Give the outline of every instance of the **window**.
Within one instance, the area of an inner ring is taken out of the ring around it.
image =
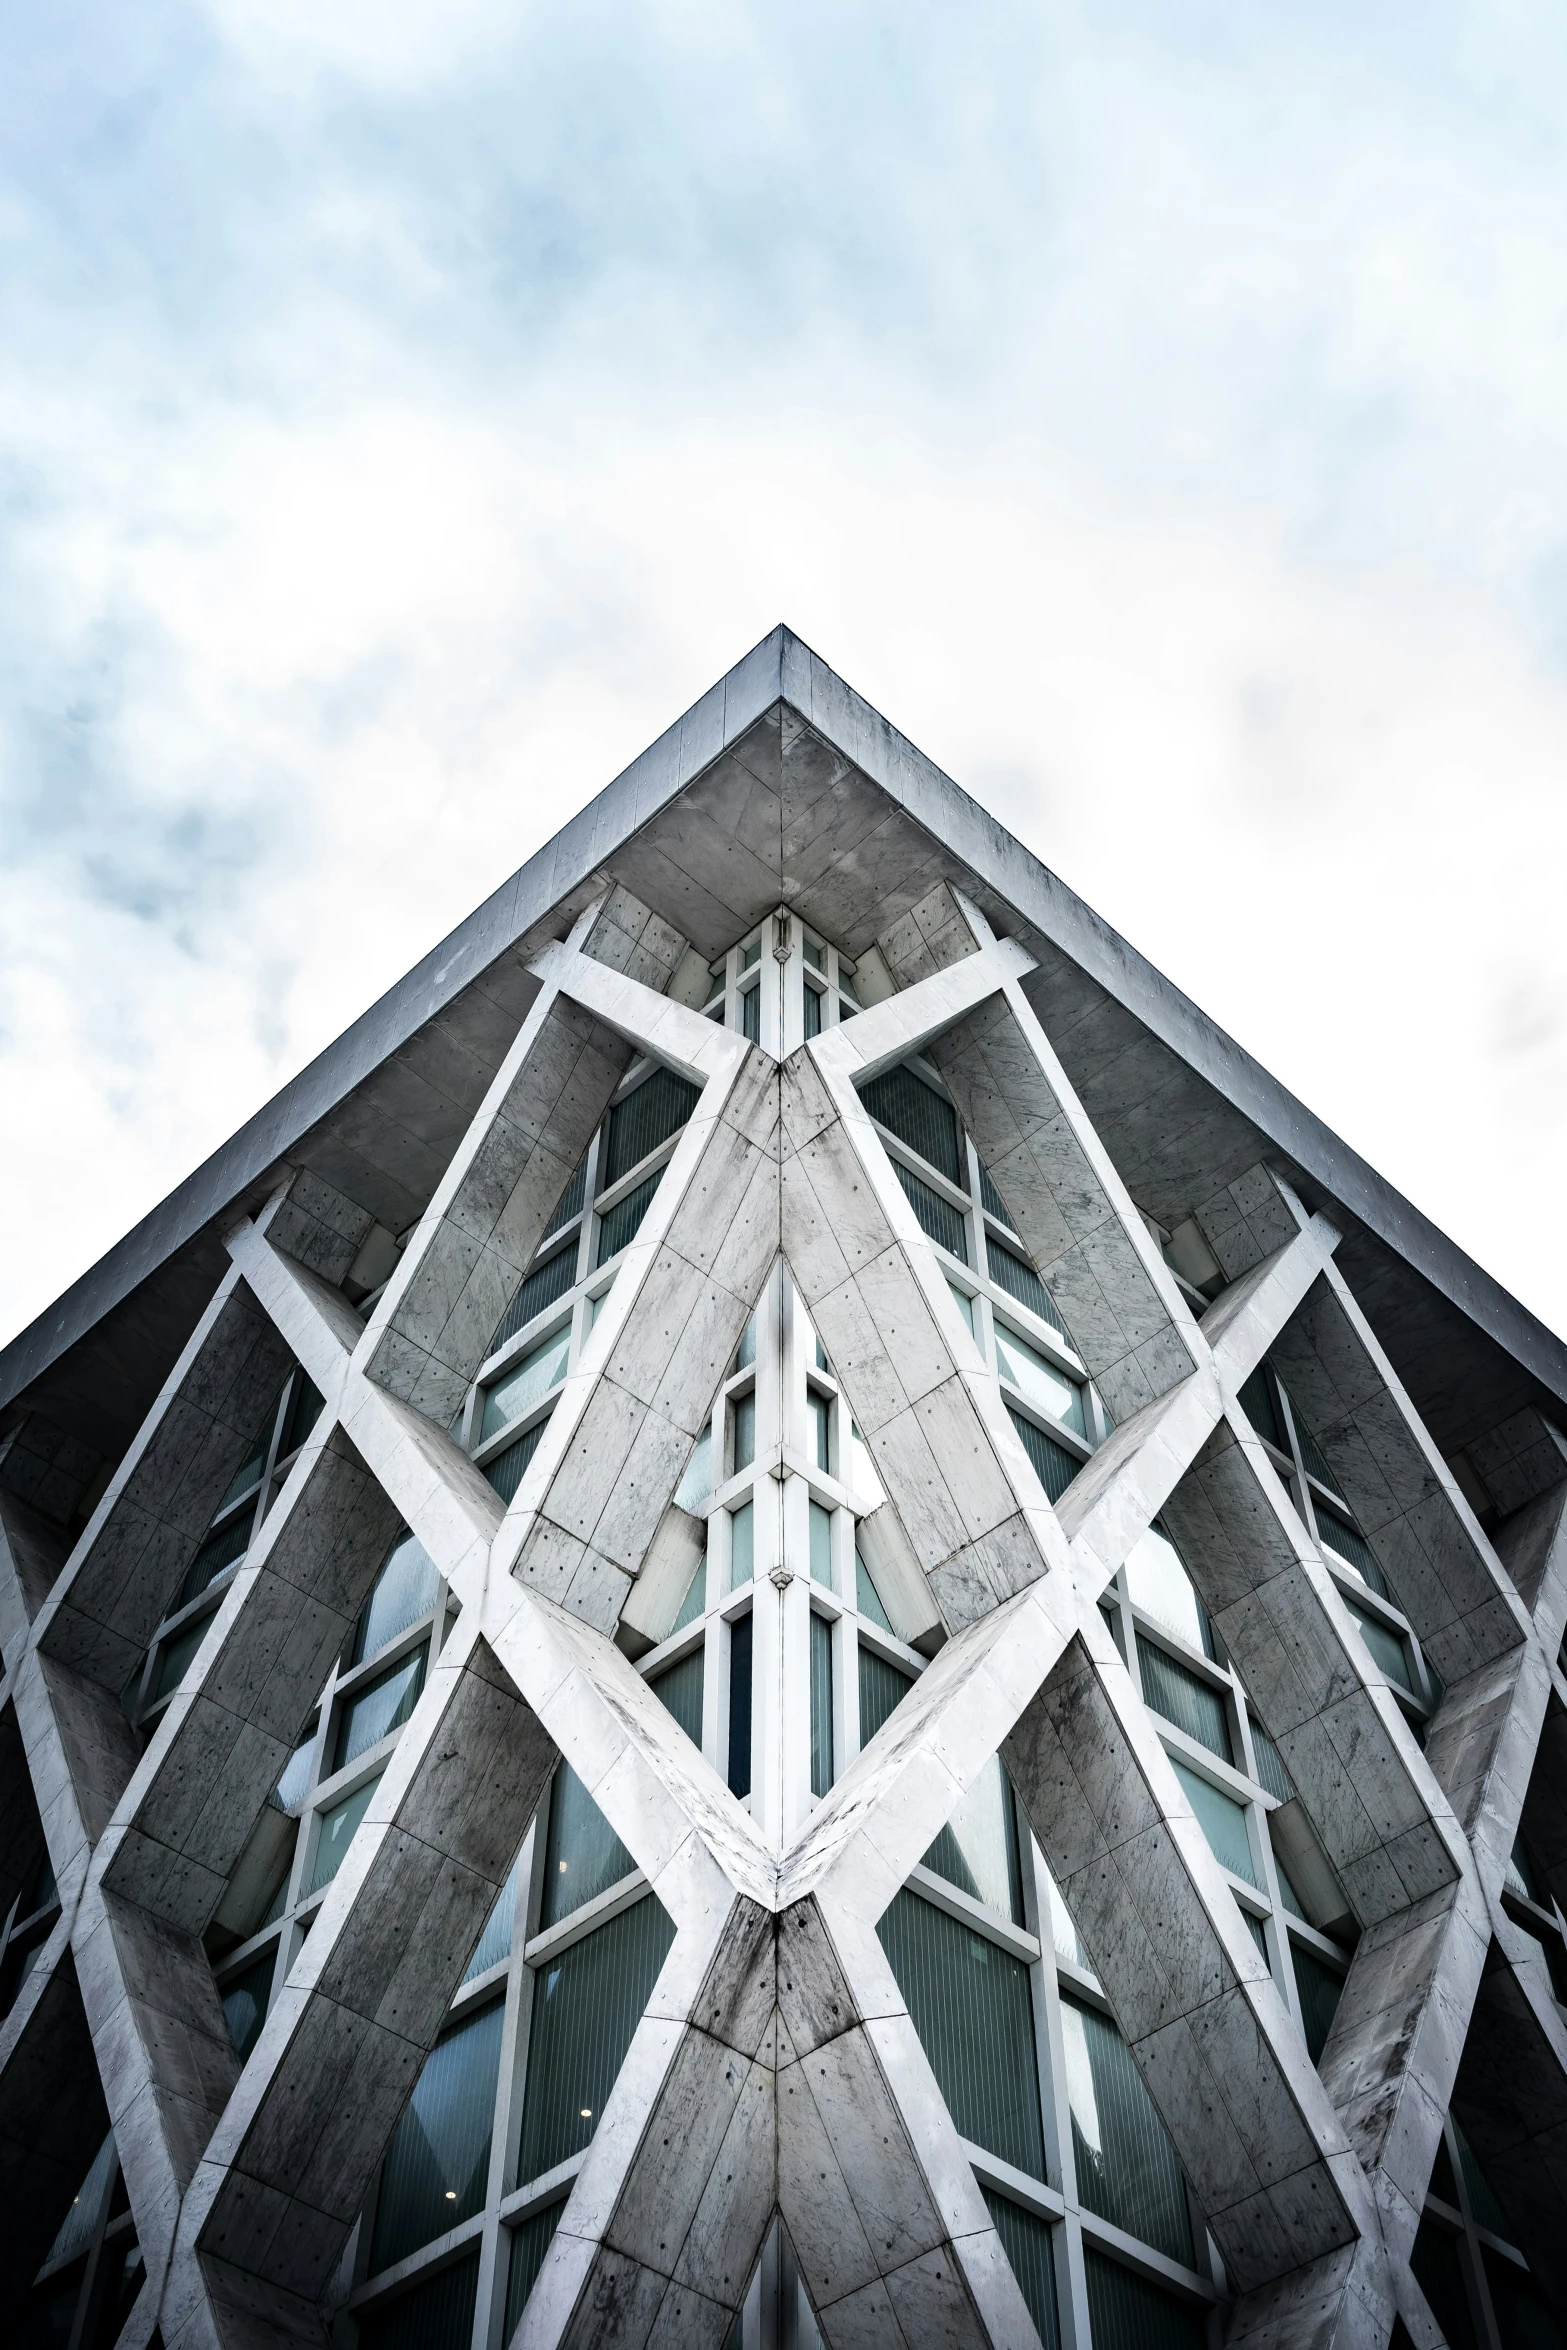
[[[503,2012],[502,2002],[495,2000],[442,2036],[427,2060],[385,2158],[377,2200],[370,2268],[381,2270],[460,2223],[482,2207],[486,2191]]]
[[[1175,2154],[1124,2040],[1108,2017],[1077,1997],[1064,1995],[1061,2002],[1068,2093],[1078,2191],[1086,2207],[1189,2267],[1194,2251],[1184,2183]]]
[[[379,1782],[379,1773],[344,1799],[321,1814],[318,1839],[309,1890],[315,1893],[331,1882],[340,1868],[354,1834],[368,1810]]]
[[[540,2177],[589,2142],[674,1937],[673,1924],[650,1894],[542,1966],[535,1975],[519,2174],[524,2181]]]
[[[820,1798],[827,1793],[835,1777],[834,1760],[832,1625],[814,1611],[809,1616],[810,1730],[810,1782],[812,1794]]]
[[[360,1615],[351,1658],[354,1665],[372,1657],[434,1608],[439,1589],[438,1572],[417,1538],[406,1532],[397,1539]]]
[[[424,1683],[426,1651],[421,1645],[412,1655],[377,1677],[345,1703],[340,1722],[333,1768],[340,1770],[409,1720]]]
[[[878,1925],[878,1933],[954,2121],[962,2135],[1034,2177],[1044,2178],[1044,2147],[1028,1968],[1020,1959],[910,1891],[900,1891]]]

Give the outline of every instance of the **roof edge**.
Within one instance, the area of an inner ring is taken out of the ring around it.
[[[1567,1345],[1342,1140],[782,623],[758,643],[512,876],[289,1082],[0,1352],[0,1406],[8,1402],[251,1186],[379,1064],[449,1003],[780,699],[899,803],[909,816],[1074,961],[1352,1214],[1567,1406]]]

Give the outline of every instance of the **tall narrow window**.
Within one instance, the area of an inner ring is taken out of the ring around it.
[[[524,2180],[538,2177],[588,2145],[674,1937],[674,1926],[651,1894],[571,1946],[535,1974],[519,2175]]]
[[[953,2119],[962,2134],[1032,2176],[1044,2178],[1044,2150],[1030,1985],[1026,1964],[908,1890],[898,1892],[877,1930]]]
[[[820,1798],[827,1793],[834,1779],[832,1627],[825,1619],[812,1611],[809,1620],[810,1648],[810,1745],[812,1794]]]
[[[1082,2202],[1105,2219],[1152,2244],[1176,2261],[1192,2265],[1193,2245],[1184,2184],[1176,2156],[1123,2038],[1109,2019],[1077,1999],[1062,1996],[1061,2011],[1077,2183]]]
[[[635,1871],[635,1861],[569,1765],[562,1761],[557,1768],[551,1792],[541,1919],[541,1926],[552,1926]]]
[[[727,1750],[727,1782],[732,1792],[741,1799],[751,1792],[752,1650],[752,1621],[749,1613],[736,1619],[730,1628],[729,1716]]]
[[[504,2004],[498,2000],[444,2034],[428,2058],[388,2150],[378,2196],[371,2257],[372,2270],[382,2269],[471,2216],[485,2199]]]

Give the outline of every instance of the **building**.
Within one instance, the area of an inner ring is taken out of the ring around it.
[[[778,630],[0,1356],[5,2304],[22,2343],[429,2350],[1046,2345],[1544,2345],[1567,2307],[1567,1681],[1567,1352],[786,631]]]

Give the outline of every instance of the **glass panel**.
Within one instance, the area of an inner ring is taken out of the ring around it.
[[[1271,1967],[1267,1946],[1265,1930],[1261,1920],[1237,1901],[1237,1908],[1257,1949],[1265,1964]]]
[[[213,1615],[209,1614],[177,1636],[163,1650],[154,1694],[155,1698],[162,1698],[177,1688],[184,1678],[214,1621]]]
[[[463,1985],[471,1982],[509,1956],[512,1948],[519,1861],[515,1863],[498,1893],[477,1946],[462,1978]]]
[[[187,1605],[244,1555],[248,1547],[253,1527],[253,1512],[247,1509],[220,1531],[205,1540],[196,1554],[182,1586],[179,1605]]]
[[[649,1683],[652,1690],[698,1749],[702,1747],[702,1730],[704,1667],[704,1652],[699,1646],[692,1653],[664,1671]]]
[[[1015,1231],[1015,1226],[987,1169],[981,1164],[980,1175],[980,1189],[982,1205],[987,1213],[1001,1223],[1009,1230]]]
[[[1233,1764],[1227,1705],[1221,1693],[1151,1640],[1139,1639],[1138,1650],[1145,1703],[1225,1761]]]
[[[732,1419],[732,1474],[736,1474],[754,1462],[755,1449],[756,1401],[754,1392],[735,1399],[731,1407]]]
[[[1388,1596],[1388,1587],[1371,1547],[1355,1529],[1319,1502],[1314,1504],[1319,1536],[1323,1543],[1356,1572],[1378,1596]]]
[[[912,1677],[876,1654],[862,1643],[858,1649],[859,1738],[862,1749],[870,1742],[914,1684]]]
[[[1160,1527],[1151,1527],[1141,1536],[1126,1557],[1128,1585],[1133,1604],[1196,1649],[1212,1657],[1215,1649],[1206,1611],[1174,1547]]]
[[[603,1183],[605,1189],[616,1182],[687,1123],[700,1097],[700,1088],[661,1066],[614,1107],[609,1114]]]
[[[830,1440],[830,1407],[827,1400],[813,1390],[808,1390],[807,1401],[811,1427],[815,1465],[825,1472],[831,1473]]]
[[[1291,1952],[1301,2010],[1303,2034],[1310,2057],[1315,2065],[1321,2056],[1343,1989],[1343,1976],[1314,1953],[1291,1941]]]
[[[675,1495],[677,1505],[692,1513],[712,1492],[711,1458],[712,1444],[710,1422],[696,1439],[690,1458]]]
[[[1401,1636],[1379,1618],[1358,1606],[1351,1596],[1341,1591],[1339,1596],[1359,1630],[1367,1650],[1389,1681],[1413,1694],[1413,1676],[1407,1650]]]
[[[369,2267],[376,2273],[475,2214],[485,2201],[504,2006],[498,1999],[444,2034],[429,2055],[384,2158]]]
[[[370,1683],[362,1692],[347,1703],[340,1719],[333,1770],[340,1770],[409,1720],[424,1684],[427,1649],[422,1647]]]
[[[512,2230],[508,2266],[504,2338],[508,2344],[520,2321],[529,2295],[541,2269],[564,2207],[563,2201],[557,2201],[534,2213]]]
[[[280,1457],[290,1455],[306,1441],[324,1408],[324,1399],[305,1373],[298,1375],[287,1422],[280,1445]]]
[[[540,1927],[552,1926],[635,1871],[635,1861],[570,1766],[563,1761],[557,1768],[551,1794]]]
[[[1527,2275],[1517,2265],[1489,2247],[1482,2247],[1481,2254],[1503,2350],[1563,2350],[1564,2337],[1557,2321]]]
[[[1471,2213],[1476,2223],[1505,2241],[1515,2242],[1515,2233],[1456,2117],[1451,2117]]]
[[[982,2183],[981,2193],[1045,2350],[1057,2350],[1060,2338],[1051,2230],[1046,2221]]]
[[[1545,1906],[1526,1850],[1520,1838],[1515,1841],[1505,1874],[1505,1885],[1514,1893],[1541,1906]]]
[[[482,1473],[503,1502],[509,1504],[520,1487],[527,1468],[542,1439],[549,1420],[547,1414],[513,1443],[505,1448],[484,1465]]]
[[[971,1336],[976,1336],[975,1323],[974,1302],[968,1293],[959,1288],[949,1278],[948,1285],[949,1291]]]
[[[1061,1498],[1082,1464],[1079,1458],[1066,1450],[1030,1419],[1008,1406],[1009,1416],[1049,1500],[1055,1502]]]
[[[910,1070],[899,1066],[874,1079],[862,1089],[861,1098],[869,1114],[939,1171],[957,1187],[967,1189],[958,1123],[951,1106]]]
[[[751,1784],[752,1677],[752,1622],[749,1613],[737,1619],[730,1628],[730,1674],[727,1752],[727,1784],[738,1798],[749,1796]]]
[[[872,1577],[857,1547],[856,1550],[856,1600],[859,1613],[891,1634],[896,1633]]]
[[[1237,1399],[1244,1414],[1256,1433],[1281,1450],[1287,1450],[1273,1394],[1264,1368],[1260,1365],[1238,1390]]]
[[[1251,1716],[1250,1725],[1259,1783],[1282,1804],[1293,1800],[1295,1792],[1282,1757],[1273,1741],[1256,1717]]]
[[[1065,1326],[1048,1291],[1033,1268],[1023,1258],[991,1236],[987,1241],[987,1259],[991,1278],[1013,1298],[1066,1336]]]
[[[61,2267],[88,2249],[95,2233],[104,2196],[107,2191],[116,2156],[115,2140],[111,2130],[101,2144],[55,2238],[43,2267],[49,2269]]]
[[[1457,2236],[1428,2214],[1421,2219],[1410,2260],[1411,2269],[1451,2350],[1479,2350],[1466,2290]]]
[[[1087,2293],[1094,2350],[1203,2350],[1209,2338],[1204,2314],[1085,2244],[1084,2251]]]
[[[674,1926],[654,1897],[648,1896],[574,1945],[536,1972],[518,2178],[525,2184],[585,2147],[591,2138],[674,1937]]]
[[[382,2310],[357,2312],[359,2350],[467,2350],[472,2336],[480,2257],[476,2251],[386,2305]]]
[[[811,1579],[830,1589],[832,1585],[831,1533],[832,1513],[813,1500],[809,1505],[809,1558]]]
[[[39,1858],[26,1898],[26,1907],[18,1915],[30,1917],[47,1908],[58,1905],[58,1883],[46,1850]]]
[[[237,1502],[242,1495],[254,1492],[264,1470],[274,1422],[276,1402],[269,1412],[261,1433],[213,1513],[214,1518]]]
[[[1289,1398],[1291,1415],[1293,1419],[1302,1461],[1308,1472],[1340,1500],[1344,1499],[1337,1479],[1332,1473],[1314,1438],[1293,1401]]]
[[[274,1970],[275,1952],[269,1949],[266,1955],[221,1990],[221,2004],[234,2048],[242,2063],[247,2059],[259,2036],[267,2011]]]
[[[813,1611],[809,1616],[810,1720],[810,1770],[812,1794],[820,1798],[827,1793],[834,1779],[832,1632],[829,1622]]]
[[[485,1393],[480,1431],[481,1441],[494,1435],[528,1411],[565,1378],[568,1364],[570,1335],[569,1327],[556,1331],[529,1352]]]
[[[1291,1880],[1279,1858],[1276,1847],[1274,1847],[1274,1861],[1283,1907],[1292,1914],[1305,1920],[1306,1914]]]
[[[1034,2177],[1044,2178],[1044,2153],[1029,1976],[1026,1964],[907,1889],[902,1889],[884,1914],[877,1930],[945,2100],[961,2134]]]
[[[759,981],[740,995],[741,1031],[746,1040],[753,1044],[759,1043],[761,990]]]
[[[1459,2207],[1459,2194],[1445,2137],[1438,2142],[1432,2169],[1428,2193],[1438,2198],[1457,2211]]]
[[[923,1857],[923,1865],[976,1900],[982,1902],[1021,1925],[1023,1918],[1016,1823],[1011,1789],[997,1755],[992,1758]]]
[[[999,1375],[1019,1392],[1028,1403],[1052,1419],[1083,1436],[1085,1428],[1082,1388],[1055,1368],[1038,1351],[998,1322],[994,1331]]]
[[[699,1563],[693,1575],[680,1609],[671,1628],[671,1633],[681,1630],[701,1616],[705,1609],[706,1597],[707,1566],[705,1556]]]
[[[1060,1957],[1092,1974],[1094,1970],[1092,1961],[1078,1933],[1073,1919],[1059,1888],[1048,1870],[1038,1862],[1048,1896],[1052,1944]]]
[[[803,990],[803,1034],[806,1039],[814,1038],[822,1032],[822,996],[820,992],[806,984]]]
[[[899,1160],[893,1160],[894,1171],[921,1227],[929,1237],[965,1265],[969,1262],[965,1220],[961,1213]]]
[[[1182,2174],[1173,2149],[1124,2040],[1108,2017],[1063,1992],[1061,2006],[1067,2085],[1079,2197],[1087,2208],[1188,2266],[1193,2260],[1192,2236]]]
[[[546,1241],[581,1212],[585,1196],[587,1161],[585,1156],[578,1165],[542,1237]]]
[[[756,966],[760,960],[761,946],[759,937],[741,947],[739,954],[739,968],[742,973]]]
[[[664,1170],[661,1166],[647,1177],[601,1218],[599,1228],[595,1264],[601,1267],[633,1241],[662,1179]]]
[[[756,1355],[756,1314],[754,1310],[743,1330],[731,1370],[732,1376],[754,1363]]]
[[[341,1802],[320,1814],[319,1831],[310,1883],[306,1889],[311,1894],[331,1882],[340,1867],[356,1829],[366,1814],[379,1782],[379,1773]]]
[[[1254,1887],[1257,1882],[1243,1806],[1171,1754],[1170,1762],[1211,1848],[1221,1865]]]
[[[526,1276],[493,1335],[487,1353],[494,1353],[537,1315],[559,1299],[575,1283],[578,1257],[574,1235],[572,1240]]]
[[[731,1552],[730,1589],[734,1590],[751,1581],[754,1573],[754,1503],[748,1502],[731,1514]]]
[[[434,1607],[439,1588],[439,1574],[421,1543],[410,1533],[404,1533],[397,1541],[380,1572],[359,1619],[351,1660],[355,1665],[372,1656]]]

